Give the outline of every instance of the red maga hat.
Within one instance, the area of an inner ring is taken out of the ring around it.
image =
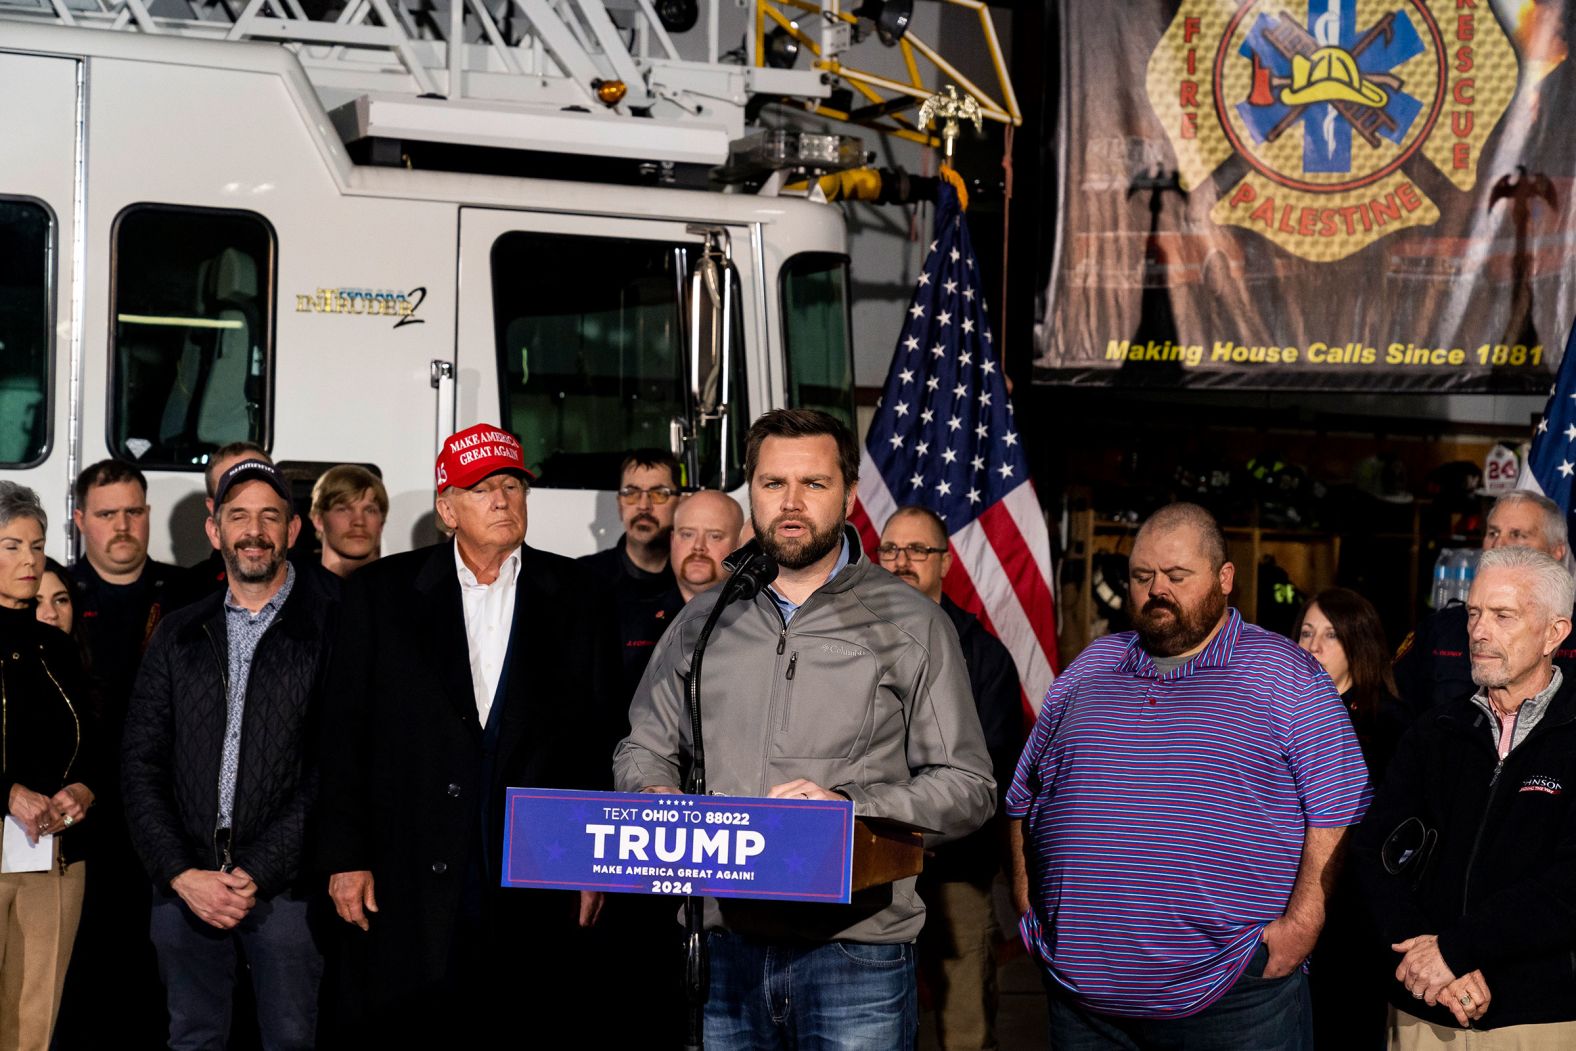
[[[528,479],[536,477],[524,465],[521,445],[514,435],[492,424],[478,424],[450,436],[444,441],[435,465],[435,486],[439,492],[448,487],[471,488],[490,475],[501,472],[511,472]]]

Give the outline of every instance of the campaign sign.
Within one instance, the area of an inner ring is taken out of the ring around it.
[[[845,903],[850,900],[854,819],[852,802],[512,788],[507,790],[502,886]]]

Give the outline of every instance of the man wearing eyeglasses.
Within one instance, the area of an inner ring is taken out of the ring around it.
[[[644,448],[627,453],[621,465],[618,505],[624,532],[612,548],[581,558],[601,584],[612,591],[617,611],[623,656],[625,697],[632,695],[663,631],[682,606],[670,560],[670,541],[679,493],[678,485],[679,465],[670,452]]]
[[[609,759],[619,719],[611,612],[583,565],[524,545],[530,476],[516,437],[492,425],[476,425],[446,439],[436,463],[437,512],[454,536],[441,545],[380,559],[347,578],[324,727],[324,770],[317,854],[334,906],[366,961],[363,996],[344,1005],[350,1045],[384,1041],[393,1046],[460,1046],[496,1032],[503,1013],[574,1018],[583,1035],[600,1034],[608,1012],[590,1012],[585,977],[590,959],[589,931],[602,905],[598,894],[500,888],[505,787],[604,788],[610,780]]]
[[[1399,746],[1373,808],[1355,835],[1354,868],[1391,954],[1391,1049],[1576,1048],[1576,690],[1576,679],[1557,665],[1553,656],[1570,630],[1576,583],[1560,561],[1529,547],[1500,547],[1483,552],[1466,604],[1471,675],[1478,692],[1436,706],[1415,722]]]
[[[994,944],[998,930],[992,902],[992,887],[1007,855],[1005,824],[999,815],[981,829],[956,842],[936,847],[917,883],[918,893],[927,906],[927,919],[917,942],[919,967],[933,993],[939,1045],[952,1051],[987,1051],[997,1046],[995,1031],[998,998]],[[943,581],[952,564],[945,525],[933,511],[918,505],[901,508],[887,520],[877,552],[880,565],[940,605],[957,631],[999,794],[1009,785],[1024,738],[1020,683],[1015,666],[1005,646],[974,617],[943,594]]]

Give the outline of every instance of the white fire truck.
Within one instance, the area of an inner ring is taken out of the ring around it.
[[[752,99],[793,96],[819,107],[833,91],[827,69],[864,21],[901,37],[901,5],[816,20],[809,31],[724,0],[594,0],[349,0],[343,7],[306,9],[296,0],[0,0],[0,445],[0,474],[39,489],[51,513],[50,554],[67,556],[71,481],[83,466],[108,456],[137,464],[149,477],[155,557],[189,563],[205,555],[201,471],[213,449],[240,439],[260,442],[304,488],[326,466],[347,461],[376,467],[392,496],[384,550],[399,551],[433,539],[432,462],[437,438],[476,421],[498,422],[519,434],[540,481],[531,506],[531,543],[574,556],[605,546],[619,533],[614,491],[621,452],[643,446],[677,451],[689,483],[738,490],[741,434],[758,412],[779,405],[817,406],[853,419],[846,232],[837,207],[774,192],[786,171],[833,171],[862,162],[856,139],[771,133],[744,137]],[[768,184],[733,193],[707,188],[707,173],[721,165]],[[757,59],[802,47],[822,58],[809,70]]]

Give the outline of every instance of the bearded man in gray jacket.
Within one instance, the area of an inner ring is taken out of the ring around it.
[[[724,795],[853,800],[856,816],[893,819],[936,831],[931,844],[958,838],[980,827],[995,809],[994,781],[956,632],[940,607],[863,556],[856,531],[846,525],[860,470],[857,440],[843,423],[818,410],[769,411],[753,424],[745,441],[754,541],[780,565],[774,585],[724,610],[708,645],[703,706],[709,789]],[[704,1037],[710,1049],[913,1048],[917,1026],[914,943],[925,912],[909,878],[857,893],[849,905],[707,899],[705,917],[712,964]],[[691,751],[684,685],[696,639],[719,594],[720,587],[691,600],[660,641],[630,709],[631,732],[614,753],[619,790],[676,793]]]

